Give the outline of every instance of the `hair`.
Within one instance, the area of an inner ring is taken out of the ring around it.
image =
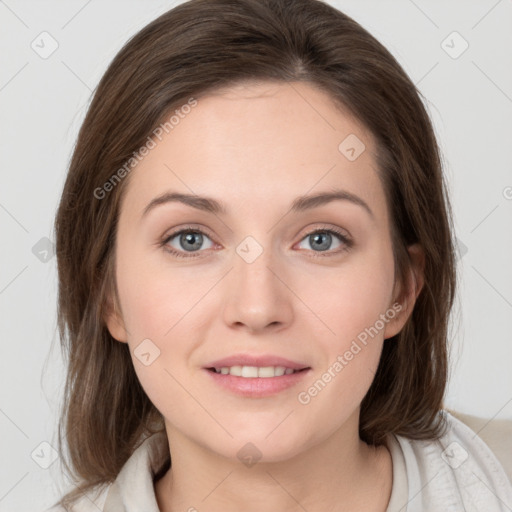
[[[58,277],[58,327],[63,352],[68,360],[63,404],[59,424],[59,447],[62,454],[65,437],[71,462],[63,461],[67,472],[82,481],[58,503],[67,505],[92,487],[113,481],[129,457],[146,436],[165,430],[162,415],[148,398],[137,379],[127,344],[112,339],[104,320],[106,311],[118,300],[115,272],[116,229],[123,193],[130,180],[130,174],[110,188],[108,196],[100,200],[97,193],[134,154],[173,109],[223,87],[239,83],[269,80],[278,83],[305,82],[327,93],[334,103],[367,128],[375,139],[377,167],[389,208],[396,280],[405,284],[411,263],[407,247],[418,242],[425,253],[424,282],[409,319],[399,333],[385,341],[376,375],[360,406],[359,435],[366,443],[379,446],[390,432],[413,439],[437,439],[444,433],[443,400],[448,377],[448,320],[454,297],[456,281],[451,209],[443,175],[440,151],[420,92],[388,50],[352,18],[320,0],[190,0],[169,10],[134,35],[115,56],[96,88],[76,142],[55,220]]]

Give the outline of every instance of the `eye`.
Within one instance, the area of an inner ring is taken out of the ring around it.
[[[312,251],[318,253],[313,255],[313,257],[322,256],[332,256],[347,251],[352,247],[353,243],[351,239],[340,231],[334,228],[328,229],[318,229],[307,234],[301,241],[308,241]],[[342,242],[338,244],[339,250],[333,251],[329,249],[333,241],[333,236]],[[322,253],[328,253],[326,254],[320,254]]]
[[[192,227],[187,227],[176,231],[167,236],[162,240],[161,244],[166,251],[177,257],[188,258],[201,256],[201,248],[205,249],[212,248],[214,245],[207,233],[198,228]],[[353,245],[353,241],[349,237],[339,230],[335,228],[318,229],[307,234],[300,243],[308,240],[313,257],[317,257],[334,256],[349,250]],[[333,237],[338,240],[338,250],[329,249],[333,242]],[[211,245],[203,247],[205,240],[209,240]]]
[[[178,257],[196,257],[196,254],[203,245],[205,238],[209,239],[208,235],[203,231],[197,228],[186,228],[175,232],[166,237],[162,244],[168,252]],[[210,240],[211,244],[209,248],[214,245]]]

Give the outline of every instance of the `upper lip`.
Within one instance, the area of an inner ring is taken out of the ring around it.
[[[304,369],[309,367],[308,365],[290,360],[276,355],[262,355],[240,354],[236,354],[212,362],[204,367],[209,368],[217,368],[237,366],[269,367],[275,367],[279,366],[296,370]]]

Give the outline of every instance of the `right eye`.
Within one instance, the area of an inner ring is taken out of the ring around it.
[[[162,241],[162,245],[166,251],[177,257],[197,257],[197,253],[204,252],[200,250],[204,242],[205,237],[209,239],[208,235],[203,231],[197,228],[185,228],[174,232],[169,235]]]

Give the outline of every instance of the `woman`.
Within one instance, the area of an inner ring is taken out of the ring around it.
[[[501,510],[512,505],[511,475],[504,470],[512,454],[493,449],[442,405],[447,379],[447,328],[456,282],[451,213],[433,128],[416,88],[390,53],[353,19],[316,0],[193,0],[177,6],[148,25],[125,45],[102,78],[79,134],[56,219],[60,331],[69,359],[62,427],[70,456],[69,472],[81,481],[54,509],[150,511],[200,510],[368,510]],[[501,446],[512,430],[508,422]]]

